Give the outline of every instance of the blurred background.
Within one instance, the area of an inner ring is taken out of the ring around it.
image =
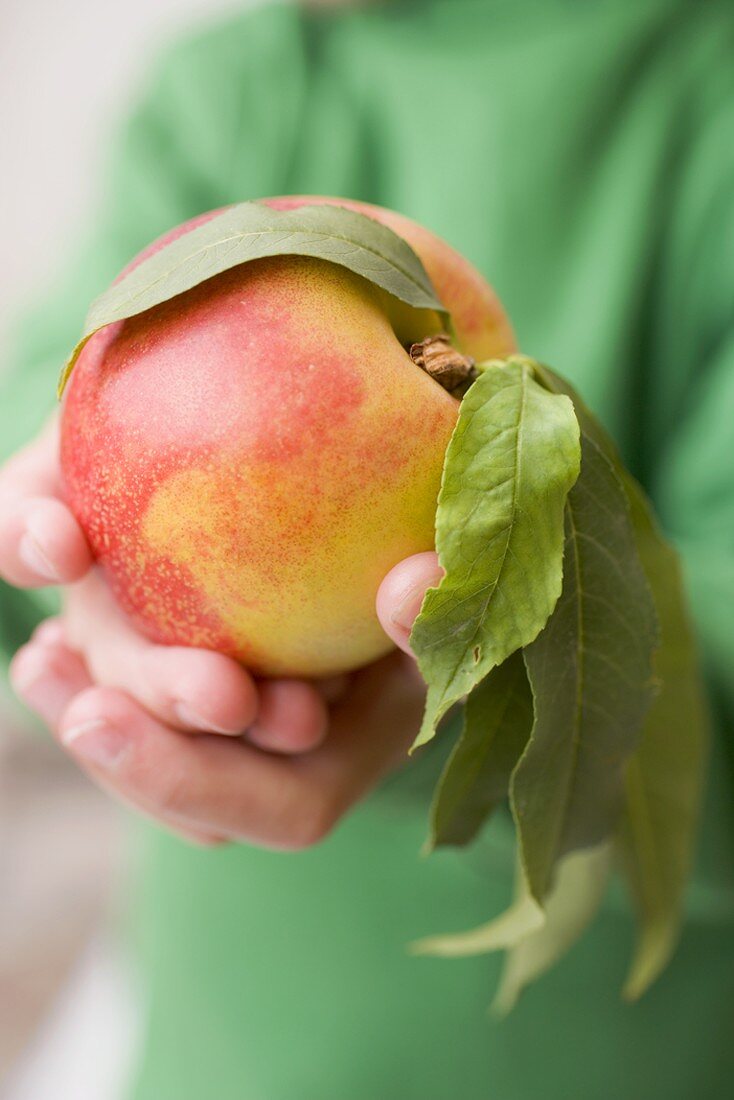
[[[121,1084],[140,1011],[113,932],[114,914],[124,885],[123,824],[115,808],[86,781],[10,699],[3,680],[0,690],[0,1097],[4,1100],[97,1100],[114,1096]],[[63,273],[63,260],[95,195],[95,186],[108,132],[122,113],[150,58],[170,35],[228,8],[248,6],[248,0],[129,0],[122,6],[87,0],[0,0],[0,130],[4,166],[0,178],[0,238],[3,242],[3,261],[0,265],[0,370],[6,359],[10,327],[24,302]],[[91,1075],[89,1051],[95,1051]]]

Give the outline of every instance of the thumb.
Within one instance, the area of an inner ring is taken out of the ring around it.
[[[408,640],[413,623],[419,612],[426,590],[437,585],[444,575],[435,552],[431,551],[417,554],[405,559],[392,568],[383,580],[377,593],[376,602],[377,615],[386,634],[405,652],[411,653]]]

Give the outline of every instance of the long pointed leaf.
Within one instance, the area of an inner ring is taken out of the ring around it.
[[[545,914],[531,896],[525,894],[514,902],[508,909],[486,924],[466,932],[427,937],[412,944],[411,953],[449,958],[465,957],[514,947],[526,937],[537,931],[544,924]]]
[[[660,641],[652,662],[659,689],[645,721],[640,748],[628,763],[625,781],[625,806],[619,837],[619,852],[640,924],[640,933],[623,993],[630,1000],[638,998],[661,973],[673,953],[679,936],[685,887],[690,869],[699,813],[708,740],[708,716],[678,556],[662,536],[643,490],[631,475],[624,470],[613,442],[567,381],[543,365],[534,364],[539,378],[554,392],[571,396],[584,435],[590,435],[614,464],[623,481],[631,512],[638,551],[654,596],[660,627]]]
[[[564,501],[580,470],[578,427],[570,400],[549,393],[534,380],[531,368],[523,363],[488,364],[462,400],[459,419],[447,451],[436,519],[436,546],[445,575],[439,586],[428,591],[410,639],[429,689],[424,721],[415,745],[431,740],[440,717],[514,651],[533,640],[546,624],[561,591]]]
[[[622,865],[642,927],[623,993],[629,1000],[638,998],[666,966],[678,940],[685,886],[690,868],[701,795],[706,743],[706,706],[696,660],[696,649],[687,615],[677,555],[660,535],[641,489],[630,480],[628,487],[639,551],[656,599],[662,639],[653,664],[661,685],[646,720],[641,745],[627,766],[625,807],[619,839]]]
[[[533,724],[533,700],[522,655],[517,651],[498,667],[471,693],[464,707],[463,729],[455,747],[447,762],[437,787],[431,811],[431,827],[429,849],[439,846],[468,844],[486,822],[496,807],[507,797],[511,774],[527,742]]]
[[[560,863],[554,884],[545,906],[545,922],[536,930],[508,949],[498,989],[492,1006],[494,1013],[502,1017],[512,1010],[524,988],[547,971],[564,955],[592,921],[600,906],[607,888],[611,866],[611,845],[607,843],[595,848],[569,854]],[[525,895],[526,888],[524,876],[520,871],[518,875],[518,901]]]
[[[652,654],[656,641],[656,618],[652,596],[639,559],[623,487],[612,465],[588,435],[582,441],[582,474],[568,497],[563,592],[548,626],[524,654],[536,703],[536,724],[511,782],[511,798],[530,892],[541,905],[549,890],[555,865],[565,853],[600,843],[614,831],[623,801],[623,767],[639,743],[643,719],[652,699]]]

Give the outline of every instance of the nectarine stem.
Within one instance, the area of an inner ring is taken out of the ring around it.
[[[429,336],[417,343],[412,344],[409,351],[412,360],[453,396],[460,399],[477,376],[474,360],[462,354],[451,344],[449,334],[441,333]]]

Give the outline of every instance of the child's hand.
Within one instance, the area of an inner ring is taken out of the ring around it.
[[[0,476],[0,571],[10,582],[28,587],[85,577],[67,589],[63,618],[44,623],[12,662],[11,677],[16,691],[45,721],[59,740],[103,787],[185,836],[207,844],[235,838],[271,847],[298,849],[322,839],[350,806],[404,758],[419,723],[425,693],[409,659],[398,653],[352,676],[316,684],[285,680],[256,683],[239,664],[219,654],[190,648],[158,646],[141,637],[120,613],[101,578],[90,567],[90,554],[78,525],[58,498],[59,482],[55,463],[56,445],[52,427],[38,442],[13,460]],[[403,649],[426,587],[437,580],[436,555],[424,554],[402,563],[385,579],[378,598],[378,613],[387,632]]]

